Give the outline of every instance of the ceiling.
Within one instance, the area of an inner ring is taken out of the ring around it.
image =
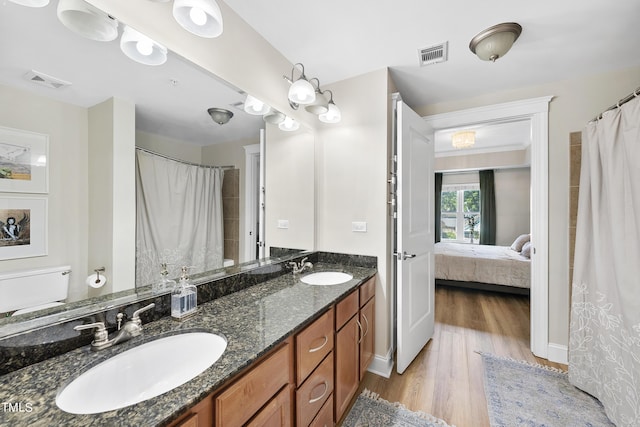
[[[308,76],[315,76],[324,85],[387,67],[405,102],[413,108],[444,102],[470,98],[493,92],[546,83],[640,65],[640,26],[636,22],[640,14],[640,2],[636,0],[601,1],[581,0],[518,2],[504,0],[431,2],[424,1],[372,2],[364,0],[305,2],[297,0],[273,0],[266,2],[243,0],[217,0],[225,2],[290,61],[304,63]],[[6,1],[0,3],[0,83],[40,92],[60,100],[87,107],[116,95],[136,103],[136,117],[139,128],[204,145],[253,137],[262,120],[230,106],[244,100],[236,88],[214,83],[210,74],[185,63],[174,54],[164,66],[152,68],[132,62],[120,52],[117,42],[100,43],[82,39],[64,27],[55,19],[55,0],[43,9],[26,8]],[[511,21],[521,23],[523,33],[508,54],[494,63],[479,60],[469,51],[468,43],[475,34],[497,23]],[[531,133],[525,126],[512,126],[508,130],[497,126],[478,134],[478,141],[504,139],[507,144],[521,144]],[[74,83],[69,87],[59,91],[35,86],[21,76],[31,68]],[[448,58],[446,62],[419,67],[418,49],[448,41]],[[224,127],[213,123],[205,109],[216,106],[232,110],[236,116]],[[440,131],[435,144],[446,148],[449,135]],[[340,94],[336,93],[334,98],[339,107]],[[488,131],[496,132],[492,138],[486,137]],[[65,46],[61,54],[55,48]]]

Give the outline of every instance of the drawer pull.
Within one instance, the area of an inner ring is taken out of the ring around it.
[[[309,400],[309,404],[312,404],[317,402],[321,400],[325,395],[329,388],[328,384],[325,380],[323,383],[324,387],[324,391],[323,392],[319,397],[315,398]]]
[[[362,325],[358,319],[356,319],[356,322],[360,330],[360,337],[358,341],[358,343],[359,345],[364,337],[364,335]]]
[[[324,342],[319,346],[314,348],[309,349],[308,352],[311,353],[316,352],[322,349],[328,342],[328,338],[325,334],[324,338]]]

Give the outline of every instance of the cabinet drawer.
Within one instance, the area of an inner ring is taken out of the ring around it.
[[[333,392],[333,354],[331,352],[296,392],[297,421],[296,426],[308,426],[325,402]]]
[[[359,306],[359,297],[357,289],[350,294],[336,305],[336,331],[340,329],[347,321],[357,313]]]
[[[311,373],[315,368],[333,348],[334,344],[334,310],[333,307],[326,312],[296,336],[297,385],[299,386]]]
[[[290,382],[290,368],[292,364],[290,343],[286,344],[247,373],[218,396],[215,401],[215,410],[216,426],[239,426],[246,422],[285,385]]]
[[[360,286],[360,308],[370,299],[375,295],[375,275],[366,282]]]
[[[310,427],[334,427],[333,416],[333,399],[329,398],[325,403],[314,420],[311,422]]]
[[[292,386],[287,386],[280,391],[265,407],[261,409],[259,413],[245,426],[249,427],[288,427],[292,426],[292,408],[291,404]]]

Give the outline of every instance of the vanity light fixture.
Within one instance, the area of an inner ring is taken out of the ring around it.
[[[328,111],[319,115],[319,120],[324,123],[336,123],[340,122],[341,118],[341,113],[339,109],[335,104],[333,100],[333,96],[332,91],[328,90],[323,91],[330,93],[330,99],[328,103]]]
[[[278,125],[285,121],[286,116],[283,113],[272,108],[269,112],[264,115],[263,116],[263,120],[267,123],[275,125]]]
[[[272,108],[267,104],[249,94],[248,93],[244,103],[244,111],[252,115],[261,115],[263,116],[268,113]]]
[[[192,33],[201,37],[208,38],[214,38],[220,36],[223,31],[223,24],[222,15],[219,6],[215,0],[174,0],[173,9],[173,15],[176,20],[183,28]]]
[[[292,108],[297,109],[299,105],[305,105],[313,103],[316,97],[316,90],[313,86],[307,79],[304,72],[304,65],[300,63],[296,63],[291,71],[291,77],[283,76],[284,79],[291,83],[288,93],[289,102]],[[294,72],[298,65],[301,69],[301,76],[296,80],[294,80]]]
[[[167,59],[167,48],[129,26],[125,26],[120,41],[120,47],[124,54],[134,61],[147,65],[161,65],[165,63]]]
[[[29,7],[37,8],[46,6],[49,4],[49,0],[8,0],[16,4]]]
[[[509,51],[513,44],[518,38],[522,31],[522,27],[517,23],[509,22],[495,25],[479,33],[470,41],[469,48],[475,54],[482,60],[495,62],[499,58],[503,56]]]
[[[458,131],[453,134],[451,141],[454,148],[458,149],[462,149],[472,147],[475,143],[475,131]]]
[[[278,126],[280,130],[287,131],[295,131],[299,129],[300,125],[297,121],[287,116]]]
[[[214,122],[218,123],[219,125],[223,125],[227,123],[233,117],[233,113],[227,109],[217,108],[209,108],[207,111]]]
[[[92,5],[89,4],[82,0],[59,0],[57,8],[57,16],[61,23],[71,30],[84,37],[97,41],[111,41],[116,39],[118,35],[118,21]]]
[[[328,102],[326,98],[323,93],[320,89],[320,83],[318,79],[314,77],[308,81],[310,82],[314,80],[318,83],[315,89],[315,99],[312,103],[305,105],[305,110],[310,113],[318,115],[328,112]]]

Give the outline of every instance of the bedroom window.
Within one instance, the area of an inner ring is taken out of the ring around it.
[[[478,244],[480,232],[480,191],[478,185],[454,186],[443,186],[441,197],[441,241],[449,241]]]

